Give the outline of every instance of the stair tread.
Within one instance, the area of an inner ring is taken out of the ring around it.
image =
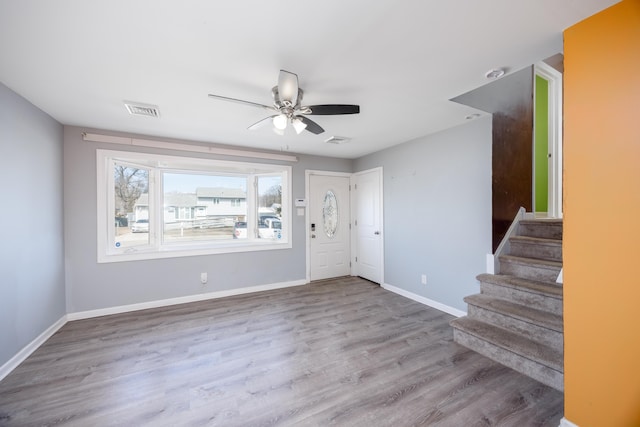
[[[519,223],[530,224],[540,224],[542,223],[550,225],[562,225],[563,221],[562,219],[556,218],[543,218],[531,219],[524,218],[519,221]]]
[[[512,276],[505,275],[484,273],[477,276],[477,280],[503,286],[514,288],[533,293],[539,294],[553,298],[562,299],[563,293],[562,286],[552,282],[544,282]]]
[[[562,240],[546,238],[521,235],[510,236],[510,240],[525,243],[544,245],[551,246],[562,246]]]
[[[501,255],[499,258],[501,262],[509,262],[534,266],[539,267],[555,268],[560,269],[562,268],[562,262],[554,261],[543,259],[536,258],[522,257],[510,255]]]
[[[563,332],[563,317],[544,310],[537,309],[500,298],[482,294],[476,294],[464,298],[464,301],[470,304],[533,324],[559,332]]]
[[[539,342],[528,339],[518,334],[484,322],[466,317],[461,317],[450,322],[451,326],[488,342],[493,345],[516,354],[522,357],[555,370],[559,372],[563,372],[563,353]]]

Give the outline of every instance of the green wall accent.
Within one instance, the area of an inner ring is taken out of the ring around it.
[[[541,77],[536,75],[535,80],[535,104],[534,133],[535,137],[534,150],[535,204],[535,212],[548,212],[548,110],[548,81]]]

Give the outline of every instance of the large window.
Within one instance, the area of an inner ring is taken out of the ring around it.
[[[245,251],[280,249],[290,247],[290,166],[222,161],[104,150],[97,150],[98,214],[98,262],[109,262]]]

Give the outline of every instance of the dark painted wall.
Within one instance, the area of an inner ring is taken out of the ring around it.
[[[486,85],[452,99],[452,101],[467,105],[493,114],[492,131],[492,241],[494,252],[521,206],[532,212],[533,124],[533,86],[534,70],[531,66],[508,75]]]

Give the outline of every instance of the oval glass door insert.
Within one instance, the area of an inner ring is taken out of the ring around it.
[[[333,238],[337,231],[339,219],[338,205],[336,195],[329,189],[324,197],[322,214],[323,216],[323,228],[325,233],[328,238]]]

